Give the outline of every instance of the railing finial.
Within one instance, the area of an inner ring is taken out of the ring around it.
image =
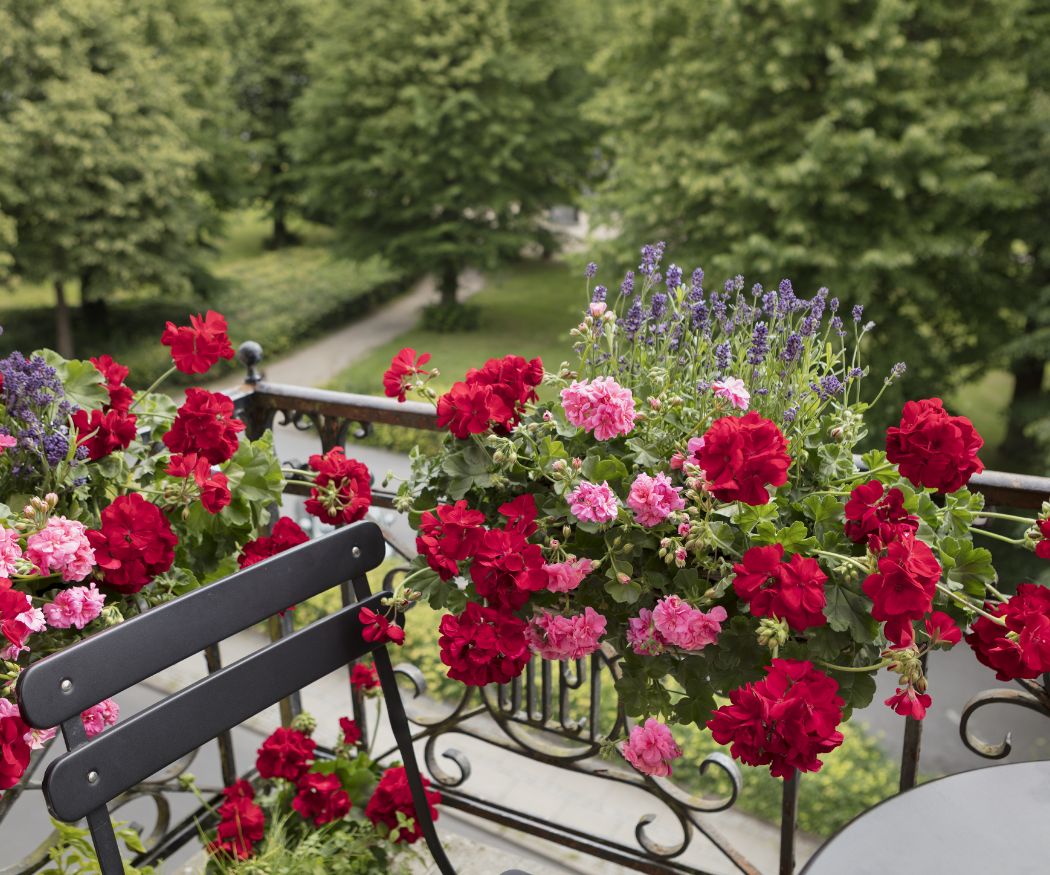
[[[254,341],[249,340],[242,343],[239,348],[237,354],[238,361],[246,367],[247,371],[245,381],[247,385],[253,386],[259,383],[262,378],[257,368],[263,358],[263,350],[260,344]]]

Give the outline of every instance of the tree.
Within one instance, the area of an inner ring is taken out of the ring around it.
[[[66,285],[75,280],[99,293],[146,284],[165,289],[186,288],[197,271],[195,236],[202,216],[194,182],[201,157],[188,132],[194,129],[194,117],[165,66],[143,42],[130,6],[121,15],[110,0],[28,0],[5,6],[0,15],[0,31],[10,38],[4,43],[10,53],[0,64],[0,92],[7,97],[0,108],[0,205],[15,229],[5,244],[15,272],[28,280],[51,282],[55,291],[56,345],[64,356],[74,352]]]
[[[590,159],[588,145],[593,130],[578,111],[587,81],[571,47],[572,18],[553,0],[363,0],[343,9],[327,23],[312,58],[313,76],[300,104],[297,141],[309,208],[333,222],[347,247],[380,252],[409,270],[432,271],[438,276],[444,304],[455,304],[458,273],[467,264],[487,266],[537,240],[550,242],[538,219],[545,208],[574,199]],[[362,35],[367,35],[368,51],[361,51]]]
[[[287,225],[288,216],[297,202],[300,182],[294,172],[290,144],[293,108],[308,81],[307,54],[316,27],[317,3],[310,0],[237,0],[232,4],[229,42],[233,55],[232,90],[241,113],[242,132],[249,154],[250,193],[268,206],[274,227],[268,246],[275,249],[297,242]]]
[[[1007,241],[993,232],[996,219],[1020,209],[1027,199],[1020,180],[997,163],[1012,114],[1024,98],[1027,77],[1017,64],[1026,0],[814,0],[672,0],[659,4],[628,0],[617,4],[618,34],[602,54],[596,68],[608,84],[592,103],[592,112],[611,121],[604,144],[611,154],[611,169],[597,199],[598,219],[618,227],[631,245],[664,238],[677,263],[699,263],[717,280],[747,270],[749,279],[774,284],[785,275],[810,293],[825,285],[844,299],[872,303],[869,314],[881,324],[872,368],[881,376],[897,358],[908,359],[910,392],[941,392],[987,364],[1018,324],[1018,303],[1026,292],[1005,277]]]

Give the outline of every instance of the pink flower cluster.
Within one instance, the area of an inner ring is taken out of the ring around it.
[[[118,705],[113,699],[106,699],[84,711],[81,716],[87,736],[91,738],[97,736],[109,726],[113,725],[119,720],[120,710]]]
[[[728,617],[725,607],[716,606],[706,613],[689,605],[676,595],[671,595],[659,600],[652,611],[644,608],[639,611],[639,617],[628,620],[627,641],[637,655],[654,655],[662,652],[668,646],[673,646],[689,651],[696,651],[716,642],[721,631],[721,625]]]
[[[88,586],[71,587],[56,594],[52,603],[43,606],[43,612],[49,625],[53,628],[65,629],[73,627],[81,630],[101,614],[105,601],[105,597],[92,583]]]
[[[744,382],[740,378],[728,377],[723,380],[713,382],[711,386],[713,393],[716,397],[728,400],[733,407],[743,410],[748,408],[750,400],[750,394]]]
[[[611,377],[599,377],[589,381],[575,381],[561,392],[561,399],[567,418],[572,425],[593,433],[597,440],[606,440],[629,433],[633,428],[636,415],[634,399],[629,389],[622,387]]]
[[[533,650],[543,658],[551,660],[576,659],[586,656],[597,650],[600,640],[606,629],[606,618],[587,606],[583,613],[567,617],[541,612],[530,621],[526,635],[528,641]]]
[[[682,756],[682,751],[675,741],[669,728],[653,718],[648,718],[643,725],[633,727],[621,750],[626,760],[637,770],[651,776],[666,777],[672,774],[671,762]]]
[[[669,477],[663,473],[659,473],[654,477],[641,472],[632,484],[626,503],[635,513],[635,521],[641,525],[652,526],[661,523],[672,513],[685,507],[685,502],[680,493],[680,488],[673,486]]]
[[[616,518],[619,505],[618,498],[605,480],[600,485],[583,480],[567,497],[571,511],[581,521],[600,523],[610,522]]]
[[[565,561],[545,565],[544,570],[547,576],[547,590],[554,592],[568,592],[576,589],[585,577],[592,571],[593,565],[590,559],[584,558],[577,559],[571,557]]]
[[[11,577],[17,573],[16,562],[22,558],[22,551],[19,541],[19,533],[13,529],[7,529],[0,526],[0,577]]]
[[[60,516],[50,517],[42,530],[28,537],[25,556],[43,576],[57,571],[65,581],[79,581],[88,576],[95,564],[94,551],[87,537],[86,528],[82,523]]]

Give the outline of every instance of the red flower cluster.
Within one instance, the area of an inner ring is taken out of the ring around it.
[[[1050,588],[1024,582],[1018,586],[1016,594],[1004,604],[997,605],[985,604],[985,610],[994,616],[1004,618],[1005,627],[985,617],[979,617],[965,637],[979,661],[996,672],[998,680],[1033,679],[1050,670]]]
[[[309,540],[309,536],[294,520],[288,517],[280,517],[272,528],[270,536],[262,536],[247,543],[244,547],[241,555],[238,559],[239,566],[243,569],[255,564]]]
[[[30,612],[33,606],[30,597],[21,591],[13,589],[11,579],[0,577],[0,637],[0,657],[13,659],[25,649],[25,642],[32,631],[31,627],[20,618]],[[8,644],[4,646],[4,638]]]
[[[360,728],[355,721],[349,718],[343,717],[339,719],[339,725],[342,732],[342,744],[349,746],[355,746],[361,741],[362,735]]]
[[[524,410],[524,404],[537,400],[535,387],[541,384],[543,373],[542,361],[538,358],[528,361],[519,356],[508,355],[500,359],[489,359],[481,369],[470,369],[462,382],[455,383],[449,392],[439,398],[437,408],[439,426],[448,428],[455,437],[465,440],[470,434],[482,434],[491,427],[498,433],[506,434],[516,424]]]
[[[525,494],[501,506],[499,510],[509,521],[503,529],[491,529],[483,532],[470,568],[470,573],[478,595],[486,599],[491,606],[504,611],[519,610],[528,600],[531,593],[545,589],[548,582],[541,546],[528,543],[528,537],[535,533],[537,511],[532,494]]]
[[[17,714],[10,714],[0,719],[0,790],[5,790],[17,785],[29,764],[31,749],[26,739],[31,730]]]
[[[404,767],[398,766],[386,770],[383,775],[365,809],[365,814],[374,825],[383,824],[391,830],[398,827],[398,812],[414,820],[416,814],[406,773]],[[414,821],[412,829],[401,829],[398,838],[399,842],[415,843],[422,835],[418,821]],[[435,806],[442,801],[439,792],[425,789],[425,794],[432,819],[436,820],[438,816]],[[423,776],[422,781],[425,788],[429,787],[429,780]]]
[[[927,709],[932,705],[932,698],[929,694],[917,692],[912,685],[908,684],[905,689],[896,688],[895,694],[885,700],[884,704],[890,707],[899,715],[919,720],[924,719]]]
[[[911,621],[923,618],[932,608],[933,599],[942,569],[928,545],[918,538],[910,537],[890,544],[885,555],[878,560],[878,571],[868,576],[862,586],[864,592],[873,602],[872,615],[875,620],[886,621],[885,634],[889,640],[900,646],[909,646],[915,640]]]
[[[195,387],[186,390],[186,400],[180,408],[170,429],[163,437],[163,442],[172,453],[195,453],[205,458],[213,465],[220,464],[233,456],[238,449],[238,434],[246,428],[242,421],[233,417],[234,409],[232,399],[221,393],[214,393]]]
[[[823,611],[826,604],[824,585],[827,579],[816,560],[796,554],[787,562],[782,561],[784,549],[780,543],[768,546],[751,547],[742,557],[742,562],[734,565],[734,589],[738,597],[749,603],[751,613],[757,617],[775,617],[785,620],[791,628],[801,631],[814,626],[824,625],[827,621]]]
[[[405,636],[403,628],[385,616],[377,613],[366,607],[361,607],[359,617],[362,624],[362,636],[366,641],[383,643],[388,642],[400,645],[404,644]]]
[[[767,669],[767,677],[730,692],[730,704],[718,708],[707,723],[715,740],[722,744],[731,744],[731,755],[751,766],[769,765],[774,777],[790,777],[793,771],[819,771],[822,765],[817,756],[829,752],[843,743],[843,735],[835,729],[842,719],[843,699],[837,695],[838,684],[807,661],[775,659]]]
[[[459,574],[459,562],[469,558],[476,552],[483,534],[482,527],[485,521],[484,513],[469,509],[465,500],[460,500],[451,505],[438,505],[435,513],[427,511],[422,514],[416,541],[417,552],[425,558],[429,566],[446,582]]]
[[[703,470],[715,497],[721,501],[740,501],[750,505],[763,505],[771,500],[766,486],[778,487],[786,483],[791,460],[787,453],[787,441],[775,423],[752,411],[741,417],[726,416],[714,421],[703,437],[704,443],[698,454],[699,465]]]
[[[249,782],[240,779],[233,785],[224,789],[225,801],[217,808],[220,819],[216,839],[207,845],[209,853],[225,853],[237,859],[245,859],[251,855],[255,844],[262,840],[265,827],[265,816],[262,809],[254,802],[254,791]]]
[[[87,536],[95,552],[96,565],[103,570],[105,583],[122,593],[129,594],[137,593],[158,575],[170,569],[174,561],[174,549],[177,539],[168,520],[160,510],[137,493],[117,497],[101,514],[101,526],[99,530],[88,530]]]
[[[941,647],[948,649],[962,641],[962,632],[951,616],[941,611],[936,611],[925,618],[924,624],[931,648]]]
[[[297,793],[290,806],[305,819],[312,820],[315,826],[321,826],[332,821],[341,819],[349,812],[351,805],[350,798],[337,773],[324,775],[315,773],[308,773],[299,780]]]
[[[887,459],[898,465],[901,475],[920,487],[931,487],[940,492],[952,492],[964,487],[973,474],[982,472],[984,466],[976,454],[983,444],[983,440],[966,417],[949,415],[944,408],[940,397],[906,402],[899,426],[888,428],[886,443]]]
[[[426,375],[430,373],[421,367],[431,359],[430,353],[417,354],[414,348],[403,348],[392,359],[390,368],[384,373],[383,380],[385,394],[389,397],[396,397],[400,403],[406,401],[406,393],[416,375]]]
[[[371,476],[366,466],[356,460],[347,458],[342,447],[336,447],[323,455],[315,454],[309,458],[309,467],[317,473],[310,495],[304,506],[306,511],[330,524],[355,522],[363,518],[371,505]]]
[[[212,472],[212,467],[206,458],[190,453],[171,456],[166,470],[171,477],[188,478],[192,476],[199,489],[202,504],[209,513],[216,514],[231,503],[231,496],[226,475],[221,472]]]
[[[113,360],[109,355],[90,359],[105,379],[110,402],[100,410],[89,411],[78,409],[72,415],[73,426],[77,434],[77,442],[87,448],[89,460],[98,460],[118,450],[127,448],[137,434],[136,417],[128,412],[133,399],[132,390],[123,383],[130,370]]]
[[[263,779],[278,778],[296,782],[306,773],[312,762],[316,745],[315,741],[298,730],[280,727],[266,740],[258,750],[256,766],[259,774]]]
[[[1035,553],[1037,557],[1044,559],[1050,560],[1050,517],[1044,519],[1040,519],[1036,521],[1037,528],[1041,538],[1035,543]]]
[[[350,679],[351,687],[361,689],[366,691],[378,688],[380,684],[375,668],[371,664],[359,663],[355,663],[352,668],[350,674]]]
[[[877,480],[872,480],[854,487],[845,506],[845,534],[856,543],[866,542],[871,552],[880,553],[888,544],[914,534],[918,528],[918,518],[908,513],[903,507],[904,493],[895,487],[886,492],[882,483]]]
[[[506,683],[522,673],[530,657],[526,636],[527,623],[519,618],[470,601],[461,615],[447,614],[441,618],[439,644],[441,661],[449,667],[448,676],[470,686],[483,686],[489,683]]]
[[[176,368],[185,374],[201,374],[209,370],[220,358],[228,360],[234,358],[234,352],[227,335],[227,322],[221,314],[209,310],[203,318],[199,314],[190,316],[191,326],[177,326],[169,320],[161,337],[161,343],[171,348],[172,359]]]

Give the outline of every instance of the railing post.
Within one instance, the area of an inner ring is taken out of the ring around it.
[[[799,784],[799,771],[794,769],[790,777],[783,779],[782,795],[780,858],[779,875],[794,875],[795,865],[795,842],[797,826],[797,819]]]
[[[916,786],[921,750],[921,745],[923,726],[922,721],[910,717],[906,717],[902,752],[899,787],[901,793]],[[924,678],[927,674],[927,653],[920,658]]]

